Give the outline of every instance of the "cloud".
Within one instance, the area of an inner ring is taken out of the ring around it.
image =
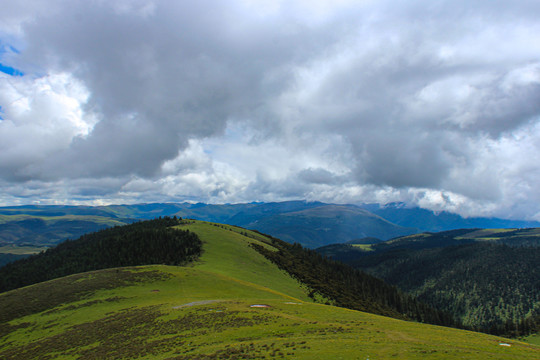
[[[49,158],[70,147],[71,142],[77,138],[84,138],[90,133],[96,121],[92,114],[83,112],[82,106],[88,97],[88,93],[82,84],[74,79],[69,74],[61,73],[54,73],[36,80],[23,77],[13,77],[6,75],[0,76],[0,101],[2,105],[3,119],[0,123],[0,177],[12,180],[26,181],[41,176],[32,169]]]
[[[179,2],[141,0],[108,2],[53,0],[45,2],[27,0],[6,6],[0,18],[0,63],[24,73],[17,77],[2,73],[0,77],[0,178],[8,191],[1,200],[4,204],[26,200],[81,202],[181,201],[186,200],[225,202],[303,198],[333,202],[405,201],[436,209],[448,208],[466,214],[492,214],[528,217],[539,216],[538,166],[531,160],[539,156],[540,84],[540,41],[539,4],[535,1],[512,3],[504,1],[451,2],[413,1],[260,1],[256,0]]]
[[[255,119],[264,110],[265,102],[281,90],[289,80],[287,68],[293,59],[307,56],[306,50],[318,44],[302,44],[302,26],[286,26],[280,31],[283,19],[250,19],[239,4],[203,1],[196,4],[161,2],[129,2],[115,3],[78,1],[64,3],[61,8],[49,9],[24,26],[26,49],[21,56],[23,63],[40,63],[44,70],[69,71],[88,88],[90,95],[85,108],[98,114],[100,120],[89,137],[75,141],[66,154],[60,154],[60,163],[86,164],[64,171],[56,164],[45,164],[44,168],[58,169],[58,176],[114,176],[131,173],[142,176],[150,176],[156,173],[163,162],[172,159],[180,149],[185,148],[189,139],[222,134],[228,120],[235,118]],[[308,38],[318,38],[308,31]]]

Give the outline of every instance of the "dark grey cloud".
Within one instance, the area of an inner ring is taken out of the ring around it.
[[[212,1],[203,1],[195,3],[177,2],[157,2],[147,9],[142,6],[119,10],[113,3],[77,2],[66,2],[62,8],[50,10],[25,27],[26,50],[24,55],[28,62],[33,61],[58,71],[70,71],[83,81],[91,94],[85,109],[98,113],[100,121],[88,137],[76,140],[59,161],[70,163],[78,161],[86,163],[86,169],[59,169],[63,176],[98,175],[132,173],[147,176],[158,171],[162,161],[173,158],[189,139],[220,134],[229,118],[250,118],[271,97],[276,95],[291,78],[286,68],[292,60],[309,57],[306,48],[315,47],[320,30],[306,32],[299,26],[282,26],[282,19],[257,21],[248,17],[238,5]]]
[[[325,169],[321,168],[310,168],[302,170],[298,173],[298,179],[308,184],[318,184],[335,185],[342,184],[345,180],[343,177],[337,176],[331,172]]]
[[[478,152],[466,153],[468,142],[476,143],[484,138],[499,139],[539,119],[538,96],[538,61],[536,53],[524,47],[539,24],[520,7],[511,6],[496,10],[486,3],[480,3],[476,6],[439,2],[426,6],[425,2],[399,4],[391,9],[384,7],[375,9],[374,21],[368,25],[358,27],[358,31],[337,47],[337,54],[324,54],[317,65],[306,71],[305,91],[309,94],[298,104],[306,115],[295,126],[302,131],[325,131],[341,133],[353,147],[358,182],[399,188],[414,187],[440,188],[444,184],[447,190],[457,189],[448,180],[464,163],[477,162]],[[496,187],[492,187],[491,199],[502,193]],[[534,48],[538,50],[538,37],[536,36]],[[480,182],[489,180],[476,177],[475,181]]]

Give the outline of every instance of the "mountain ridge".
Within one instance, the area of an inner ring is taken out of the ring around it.
[[[540,222],[536,221],[518,220],[505,219],[493,217],[463,217],[457,214],[446,211],[433,211],[414,206],[409,206],[403,203],[389,203],[384,205],[378,204],[364,204],[360,206],[398,225],[405,226],[416,227],[424,231],[438,232],[447,230],[467,228],[525,228],[540,227]]]
[[[429,210],[407,207],[402,204],[388,204],[383,206],[378,204],[349,205],[331,204],[298,200],[283,202],[226,204],[159,203],[99,206],[95,207],[85,206],[39,205],[0,208],[0,253],[2,246],[13,245],[51,246],[68,238],[76,238],[85,233],[99,230],[109,226],[122,225],[141,219],[150,219],[162,216],[175,216],[229,224],[257,230],[293,242],[299,242],[310,247],[317,247],[333,243],[341,243],[365,237],[374,237],[385,240],[398,236],[426,231],[448,230],[467,227],[476,228],[483,224],[492,227],[525,227],[540,227],[540,223],[498,219],[478,218],[466,219],[454,214],[441,213],[437,214]],[[320,216],[316,214],[315,208],[325,209],[327,216]],[[314,232],[313,227],[321,227],[321,231]],[[317,226],[317,221],[324,221],[323,226]],[[349,219],[343,223],[343,215]]]

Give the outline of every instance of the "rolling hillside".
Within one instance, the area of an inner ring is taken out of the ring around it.
[[[258,252],[251,244],[255,244],[271,252],[280,251],[263,235],[234,227],[193,221],[179,226],[198,235],[204,245],[200,259],[188,266],[153,265],[107,269],[67,276],[0,294],[0,359],[55,359],[59,358],[96,359],[138,358],[153,359],[338,359],[375,359],[460,358],[531,359],[540,357],[540,348],[526,343],[460,330],[394,319],[314,302],[309,296],[309,289]]]
[[[38,254],[0,268],[0,292],[77,273],[108,268],[155,264],[179,265],[193,262],[203,252],[202,243],[197,235],[189,229],[194,221],[165,217],[112,228],[85,235],[76,241],[69,240]],[[350,308],[404,319],[408,318],[440,325],[455,325],[452,318],[418,303],[413,299],[400,293],[394,288],[371,276],[322,258],[315,252],[259,233],[255,234],[240,228],[214,224],[218,228],[238,233],[242,236],[257,240],[248,243],[251,248],[246,252],[245,246],[239,246],[237,242],[228,243],[223,252],[235,251],[229,255],[239,258],[238,254],[244,254],[243,258],[249,258],[254,249],[301,282],[312,299],[320,299],[326,302]],[[215,257],[211,263],[212,269],[216,270],[220,259]]]

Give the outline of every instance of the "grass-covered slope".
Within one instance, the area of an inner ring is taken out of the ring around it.
[[[516,341],[465,331],[399,320],[311,302],[305,287],[256,251],[250,244],[257,244],[271,250],[277,250],[267,243],[262,235],[234,227],[192,222],[181,227],[197,234],[203,243],[203,253],[198,261],[185,267],[158,265],[109,269],[74,275],[37,284],[0,294],[0,358],[5,359],[324,359],[415,359],[419,358],[442,359],[464,358],[531,359],[540,357],[540,348]]]
[[[211,273],[190,268],[153,266],[143,268],[122,270],[136,275],[133,281],[112,289],[103,288],[80,300],[10,322],[9,333],[0,340],[0,357],[7,359],[120,359],[316,359],[416,359],[420,358],[441,359],[465,358],[520,359],[537,359],[540,349],[531,345],[479,334],[428,325],[407,322],[335,307],[296,301]],[[92,278],[76,279],[82,283],[111,278],[109,269],[92,274]],[[250,307],[262,304],[269,307]],[[508,342],[510,347],[499,345]]]
[[[274,249],[265,242],[269,239],[257,233],[232,226],[188,220],[181,228],[197,234],[203,243],[203,252],[199,259],[194,265],[195,269],[206,271],[230,278],[239,283],[250,283],[250,286],[261,287],[266,291],[277,292],[282,296],[303,300],[309,300],[307,288],[259,254],[251,245],[255,244]]]

